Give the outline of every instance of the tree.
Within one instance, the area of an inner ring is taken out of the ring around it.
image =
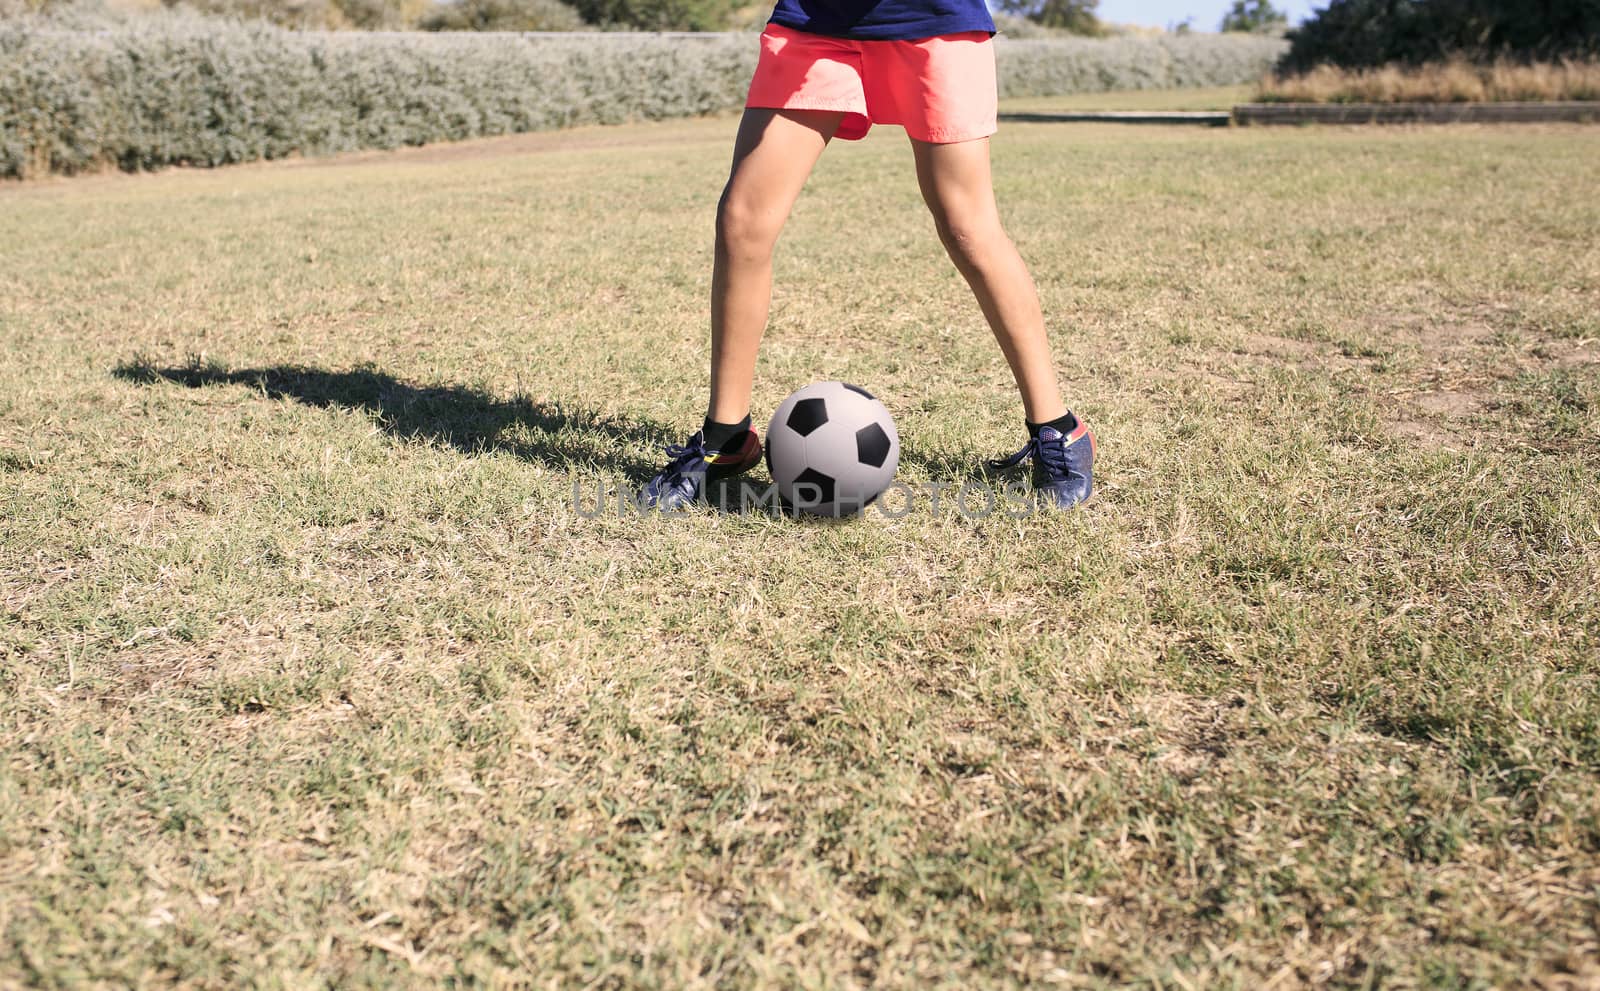
[[[1458,56],[1484,62],[1495,58],[1540,59],[1587,56],[1600,53],[1600,0],[1544,0],[1535,4],[1522,0],[1331,0],[1328,6],[1289,33],[1290,49],[1279,63],[1279,71],[1299,73],[1322,63],[1356,69],[1393,63],[1412,64]]]
[[[410,27],[423,10],[426,0],[160,0],[166,7],[188,7],[205,13],[251,20],[265,20],[280,26],[298,29],[330,29],[351,28],[373,30],[396,30]]]
[[[449,0],[435,5],[417,22],[420,29],[431,31],[566,31],[583,29],[587,26],[576,10],[558,0]]]
[[[570,0],[585,21],[593,25],[651,31],[719,31],[728,29],[737,8],[743,0]]]
[[[1077,34],[1096,36],[1104,33],[1104,29],[1095,13],[1099,0],[998,0],[996,8],[1005,13],[1021,16],[1041,25],[1064,30]]]
[[[1275,8],[1269,0],[1234,0],[1232,7],[1224,16],[1220,25],[1220,32],[1233,32],[1265,33],[1278,31],[1288,27],[1287,15]]]

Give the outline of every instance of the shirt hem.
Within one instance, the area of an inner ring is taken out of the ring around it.
[[[992,37],[997,33],[994,23],[976,24],[954,21],[939,24],[936,29],[918,28],[908,33],[887,26],[857,30],[845,28],[832,29],[809,22],[798,22],[794,19],[785,19],[775,15],[767,22],[801,32],[852,41],[918,41],[958,34],[982,32]]]

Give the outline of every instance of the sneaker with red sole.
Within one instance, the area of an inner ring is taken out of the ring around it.
[[[1048,507],[1066,509],[1079,505],[1090,497],[1093,491],[1093,467],[1096,451],[1096,440],[1088,425],[1074,416],[1075,426],[1067,435],[1048,425],[1041,427],[1037,437],[1033,437],[1018,451],[1009,457],[988,462],[990,468],[999,470],[1011,468],[1026,461],[1032,461],[1032,485],[1040,502]]]

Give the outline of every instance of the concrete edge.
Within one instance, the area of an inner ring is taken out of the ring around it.
[[[1550,122],[1591,123],[1600,122],[1600,101],[1566,101],[1558,102],[1339,104],[1275,103],[1253,103],[1234,106],[1231,119],[1240,124],[1296,124],[1319,123],[1348,124],[1381,123],[1493,123]]]

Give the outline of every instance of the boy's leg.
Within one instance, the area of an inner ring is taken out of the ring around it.
[[[672,460],[647,483],[641,494],[643,505],[673,510],[703,498],[708,481],[742,474],[760,461],[761,445],[747,418],[757,352],[767,318],[771,292],[773,247],[815,162],[843,120],[843,112],[746,109],[738,133],[730,177],[718,205],[711,305],[712,340],[711,395],[704,426],[683,445],[667,448]]]
[[[1050,353],[1038,293],[1027,268],[1001,225],[992,189],[988,138],[937,145],[913,140],[920,186],[947,252],[970,285],[1008,361],[1022,397],[1029,430],[1028,444],[1009,458],[989,463],[992,468],[1007,468],[1031,459],[1035,493],[1045,504],[1064,509],[1080,504],[1092,494],[1095,439],[1091,430],[1063,406]]]
[[[707,419],[722,423],[737,423],[748,414],[758,348],[767,322],[771,291],[773,248],[805,181],[845,114],[837,112],[760,109],[746,109],[738,132],[730,176],[718,206],[711,300],[711,381]]]
[[[1002,226],[992,188],[988,138],[945,144],[912,140],[919,184],[939,234],[953,262],[970,285],[1010,367],[1021,394],[1027,421],[1038,424],[1056,420],[1066,413],[1057,382],[1036,287],[1024,263]]]

